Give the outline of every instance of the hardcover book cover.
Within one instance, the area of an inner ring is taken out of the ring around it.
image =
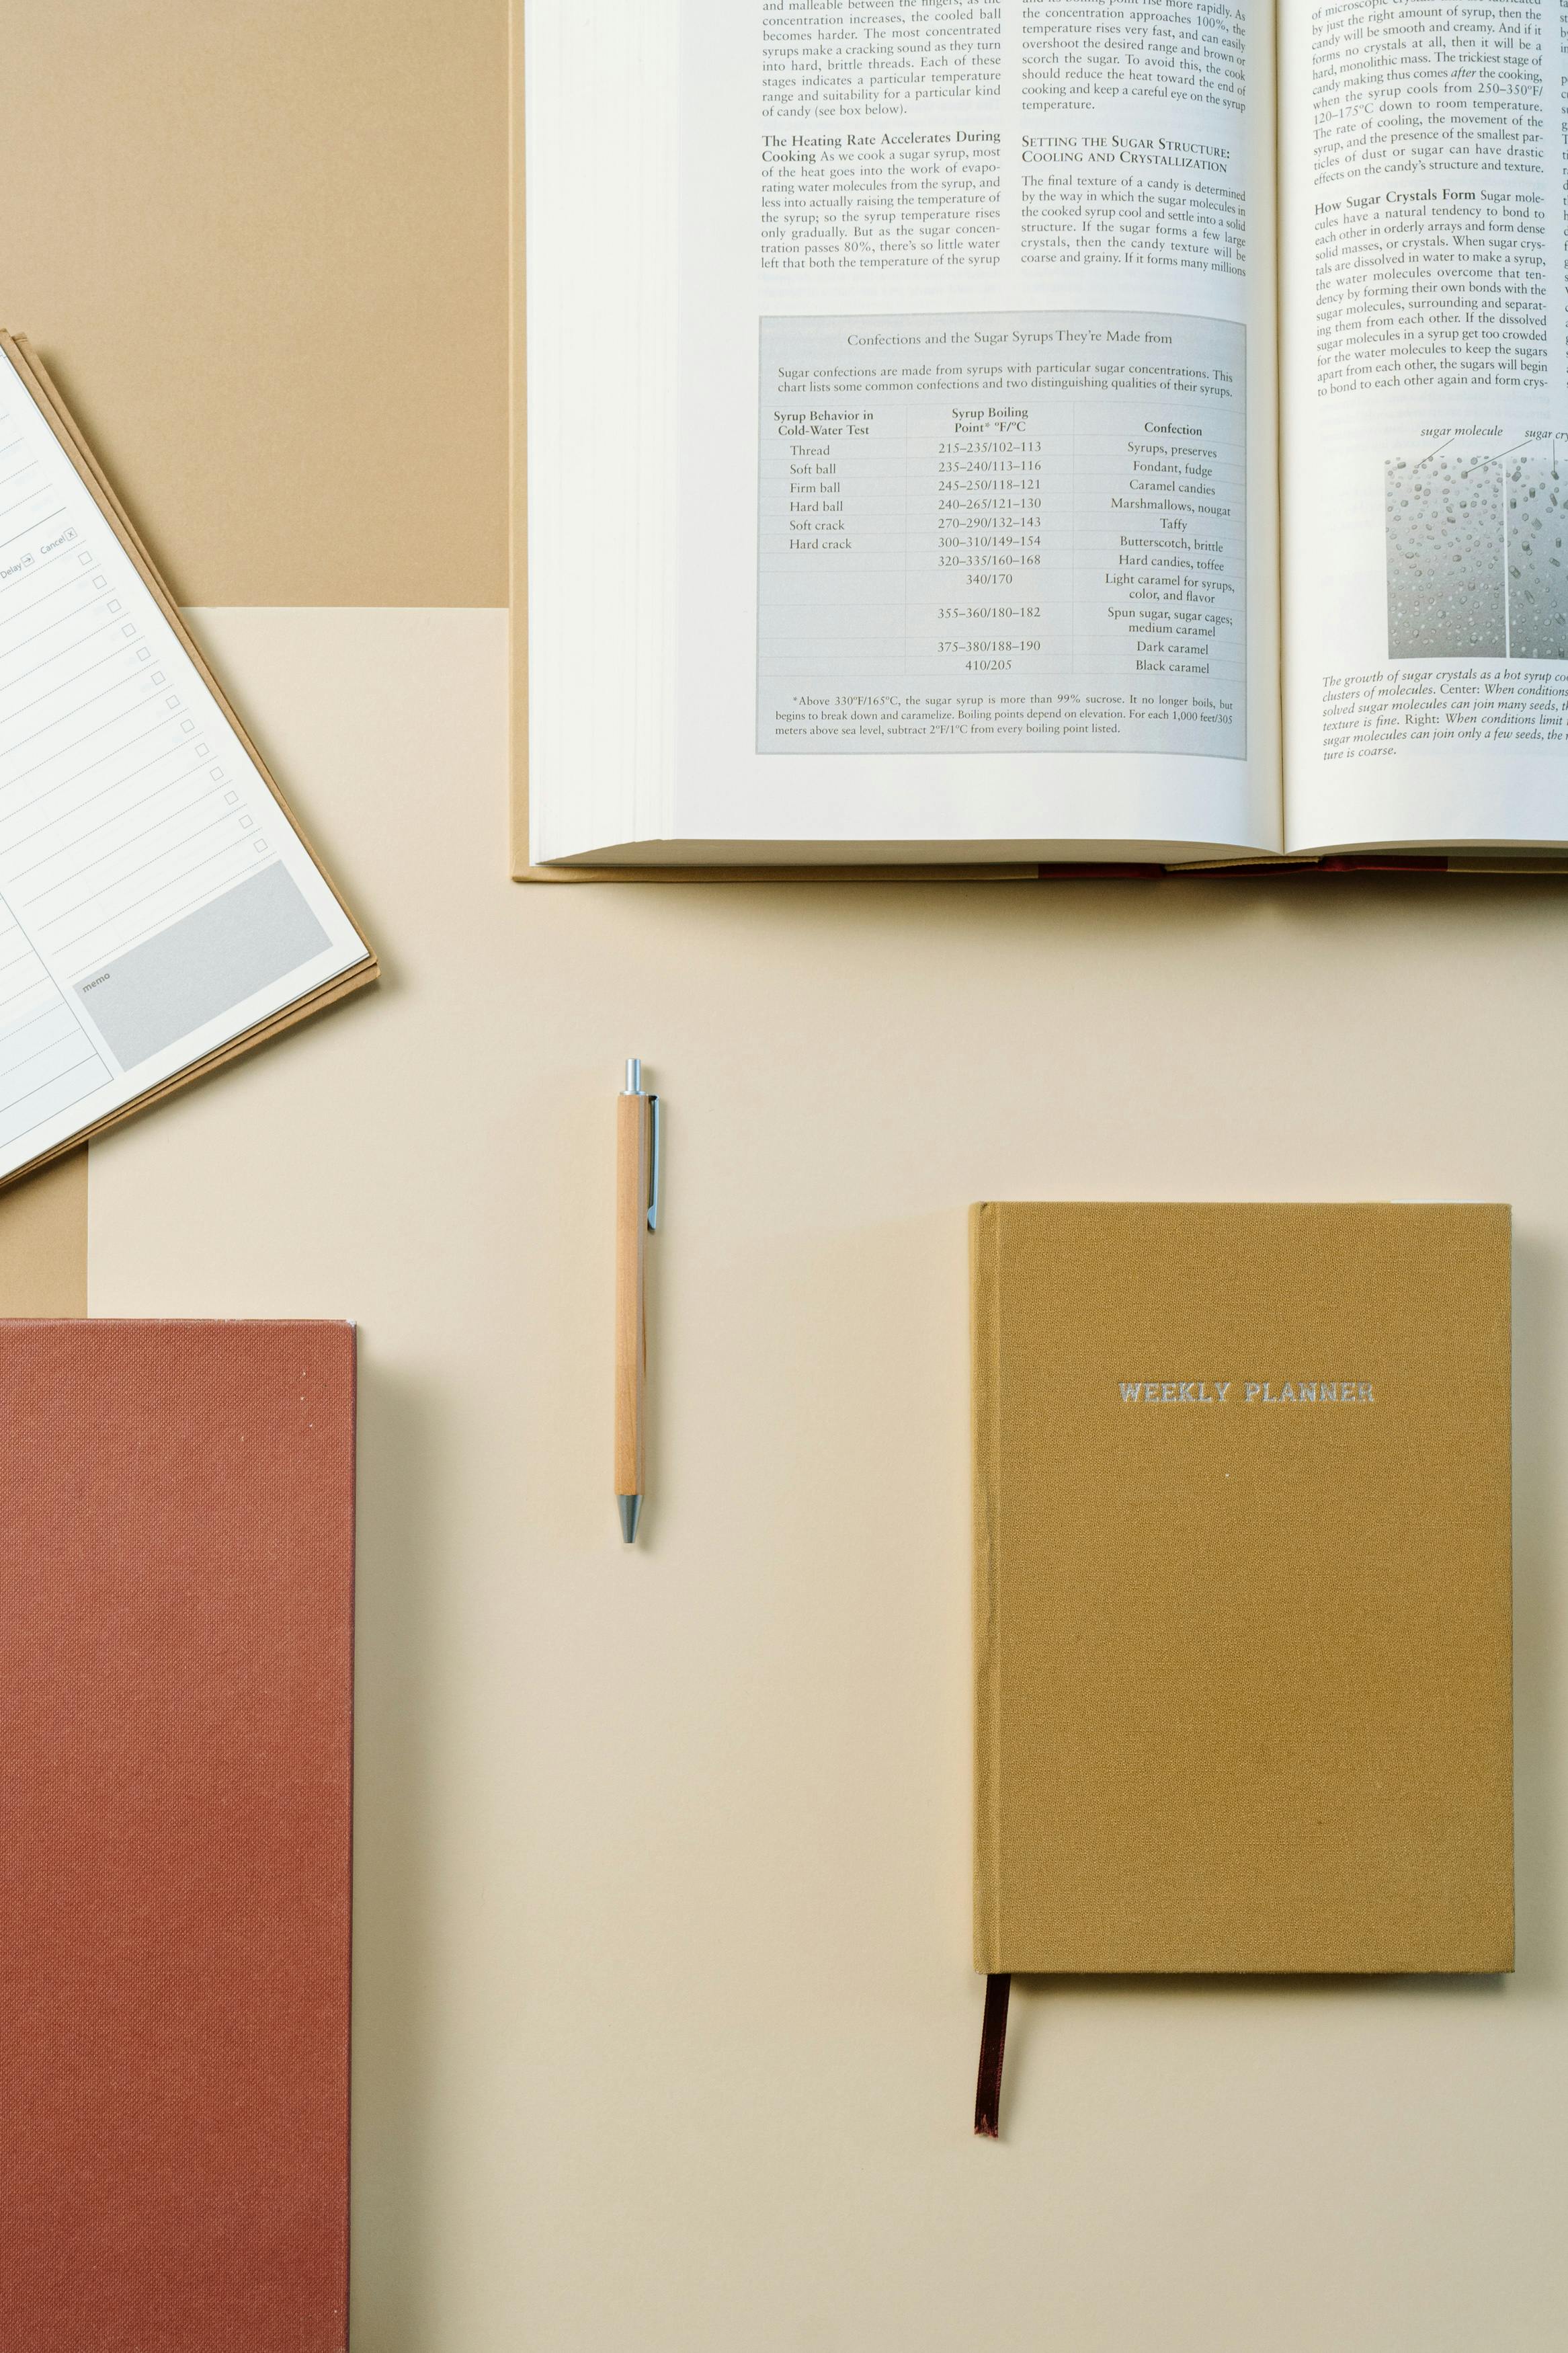
[[[6,1469],[0,1491],[0,1704],[5,1724],[0,1865],[0,2309],[5,2344],[42,2353],[341,2353],[347,2337],[348,2102],[355,1334],[343,1323],[75,1321],[0,1323],[0,1416]]]
[[[1498,1206],[985,1204],[973,1209],[976,1757],[975,1959],[983,1972],[1494,1972],[1513,1967],[1509,1209]]]

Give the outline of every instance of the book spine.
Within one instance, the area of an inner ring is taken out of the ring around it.
[[[973,1578],[974,1709],[974,1967],[984,1974],[1000,1971],[999,1795],[1000,1791],[999,1704],[1000,1639],[999,1476],[1000,1414],[998,1361],[1000,1212],[996,1203],[982,1203],[972,1208],[970,1220],[973,1557]]]

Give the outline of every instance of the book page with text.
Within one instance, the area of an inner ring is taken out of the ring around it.
[[[1281,13],[1281,231],[1287,832],[1292,849],[1457,843],[1549,845],[1568,838],[1568,331],[1564,314],[1564,26],[1554,0],[1288,0]]]
[[[676,745],[667,832],[701,842],[1068,842],[1279,848],[1272,10],[1254,0],[684,0],[681,5]]]

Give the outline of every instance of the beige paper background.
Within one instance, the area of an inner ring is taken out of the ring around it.
[[[93,1312],[351,1314],[363,1325],[353,2306],[358,2353],[1542,2353],[1568,2297],[1568,1988],[1563,1564],[1568,1553],[1568,1094],[1556,1068],[1554,1010],[1568,1000],[1568,907],[1556,885],[1341,882],[521,891],[505,879],[505,617],[497,614],[229,611],[193,618],[388,956],[384,984],[94,1149]],[[1517,1219],[1518,1977],[1501,1981],[1018,1986],[999,2147],[970,2135],[981,1989],[970,1968],[966,1203],[1067,1197],[1511,1199]],[[627,1051],[642,1052],[668,1104],[667,1227],[651,1253],[653,1426],[647,1546],[620,1546],[609,1476],[614,1097]]]

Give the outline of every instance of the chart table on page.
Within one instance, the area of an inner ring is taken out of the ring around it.
[[[1004,322],[776,320],[763,322],[759,534],[758,745],[763,751],[1111,749],[1245,755],[1245,380],[1243,329],[1220,322],[1136,317],[1081,325],[1053,313],[1019,330]]]

